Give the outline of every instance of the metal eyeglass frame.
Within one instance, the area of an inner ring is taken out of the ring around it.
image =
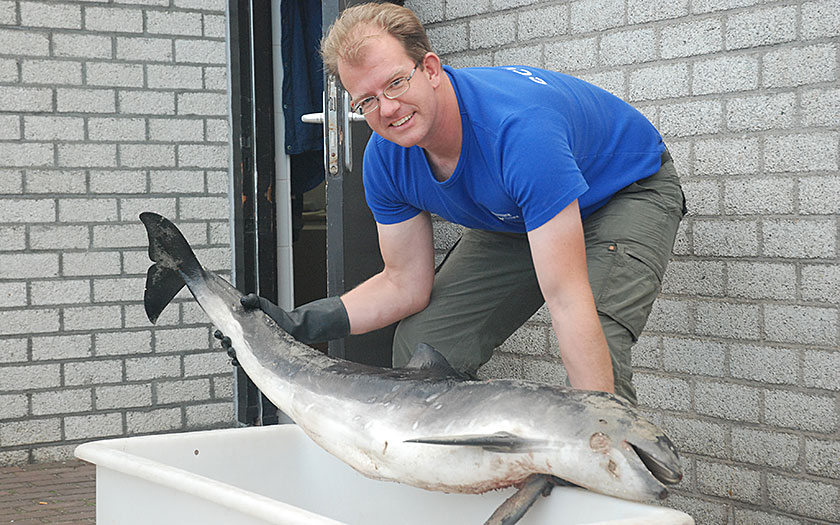
[[[402,77],[395,79],[385,88],[381,94],[367,97],[355,104],[351,104],[350,110],[354,113],[361,115],[366,115],[379,108],[379,96],[384,96],[389,99],[393,100],[406,93],[410,87],[410,81],[419,66],[419,62],[414,67],[411,73],[406,77]],[[405,81],[405,88],[397,93],[388,93],[392,88]],[[363,111],[363,107],[370,102],[374,102],[370,107]]]

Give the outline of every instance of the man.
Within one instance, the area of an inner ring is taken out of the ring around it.
[[[324,62],[352,97],[351,110],[364,115],[373,132],[364,157],[365,196],[376,220],[384,270],[341,297],[320,300],[287,313],[254,296],[243,297],[243,304],[262,307],[294,336],[308,342],[367,332],[401,320],[394,341],[394,366],[404,365],[419,342],[431,344],[456,368],[473,376],[494,350],[546,301],[562,358],[572,387],[613,392],[635,402],[629,350],[642,330],[659,287],[684,209],[684,200],[673,164],[657,131],[639,112],[613,95],[577,79],[554,72],[524,67],[470,68],[456,70],[443,65],[430,46],[423,27],[409,9],[389,4],[363,4],[345,10],[321,45]],[[436,271],[430,212],[468,228]]]

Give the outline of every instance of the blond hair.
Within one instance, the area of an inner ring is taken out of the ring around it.
[[[345,9],[331,27],[327,35],[321,42],[321,53],[324,65],[331,74],[338,76],[338,64],[340,60],[351,63],[357,62],[361,55],[361,50],[370,38],[377,36],[383,32],[396,38],[403,46],[409,57],[416,63],[420,63],[427,52],[431,51],[430,43],[421,22],[410,9],[390,3],[365,3]],[[363,31],[369,28],[373,31]]]

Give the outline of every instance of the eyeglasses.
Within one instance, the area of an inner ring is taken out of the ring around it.
[[[417,63],[408,77],[401,77],[394,80],[383,90],[382,94],[387,98],[392,100],[404,94],[410,87],[410,81],[419,65]],[[351,104],[350,110],[360,115],[365,115],[375,110],[379,107],[379,96],[369,96],[356,103]]]

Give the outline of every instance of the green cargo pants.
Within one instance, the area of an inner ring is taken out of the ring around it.
[[[419,342],[430,344],[443,354],[455,368],[474,376],[480,366],[489,360],[493,351],[538,310],[544,302],[537,280],[526,235],[467,229],[437,269],[429,306],[422,311],[401,321],[395,333],[393,349],[393,366],[404,366]],[[666,150],[660,171],[617,192],[607,204],[583,221],[589,278],[601,324],[611,353],[616,393],[635,403],[630,350],[642,331],[660,289],[662,278],[673,248],[678,226],[685,213],[685,201],[674,165]]]

